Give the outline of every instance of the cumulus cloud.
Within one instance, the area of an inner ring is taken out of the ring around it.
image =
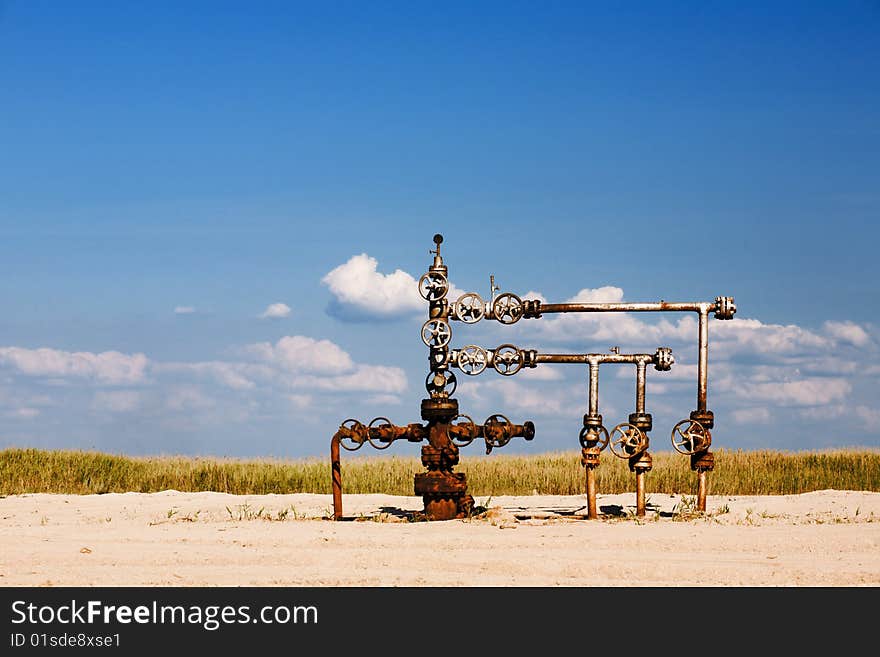
[[[195,308],[191,306],[179,306],[174,307],[174,314],[191,314],[196,312]]]
[[[784,406],[817,406],[839,402],[845,399],[852,390],[852,386],[847,379],[832,377],[806,377],[798,380],[779,380],[757,381],[745,379],[724,378],[716,384],[716,389],[732,393],[734,397],[745,400],[775,403]]]
[[[39,376],[53,378],[66,378],[70,377],[88,379],[107,384],[131,384],[143,381],[148,363],[147,357],[142,353],[126,354],[115,351],[97,353],[87,352],[70,352],[48,348],[29,349],[16,347],[0,347],[0,364],[11,367],[28,376]]]
[[[871,341],[871,339],[866,331],[858,325],[850,321],[839,322],[837,321],[826,321],[823,325],[825,332],[833,338],[842,342],[847,342],[857,347],[866,347]]]
[[[107,411],[115,413],[120,413],[133,411],[139,407],[141,400],[141,396],[139,392],[128,390],[121,390],[117,391],[97,391],[93,397],[92,408],[99,411]]]
[[[274,344],[266,342],[249,345],[246,350],[258,359],[290,372],[299,372],[335,375],[352,371],[355,366],[350,355],[334,343],[326,339],[318,340],[304,336],[284,336]]]
[[[163,363],[154,365],[154,371],[162,373],[188,373],[213,379],[217,381],[226,387],[238,390],[250,389],[255,387],[255,383],[246,376],[246,366],[242,364],[222,361],[209,361],[205,362],[181,363]]]
[[[734,410],[731,414],[735,424],[750,424],[754,423],[765,424],[769,423],[771,418],[771,414],[769,409],[765,407],[758,407],[754,408],[742,408]]]
[[[344,321],[361,321],[392,320],[427,312],[427,303],[418,292],[418,280],[400,268],[389,274],[378,272],[378,261],[365,253],[351,257],[346,263],[338,266],[324,276],[321,282],[328,287],[333,297],[328,307],[328,313]],[[446,296],[452,303],[462,292],[451,283]]]
[[[291,308],[283,303],[279,302],[270,304],[259,316],[262,319],[272,319],[283,318],[289,316],[291,312]]]
[[[374,319],[392,319],[424,311],[427,304],[418,292],[418,281],[405,271],[398,269],[389,274],[383,274],[378,271],[378,260],[364,253],[352,257],[345,263],[333,269],[323,277],[321,282],[327,286],[334,298],[327,312],[341,319],[352,321]]]

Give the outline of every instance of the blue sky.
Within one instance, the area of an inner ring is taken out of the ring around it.
[[[503,290],[547,300],[710,301],[722,294],[736,297],[736,319],[709,322],[709,406],[715,413],[714,445],[727,448],[791,450],[880,445],[880,269],[876,256],[880,210],[880,6],[876,2],[670,3],[503,2],[177,3],[6,1],[0,9],[0,446],[97,449],[116,453],[299,457],[326,454],[330,437],[342,419],[384,416],[401,425],[418,421],[428,354],[418,335],[427,313],[413,286],[430,263],[431,236],[439,231],[454,287],[488,296],[490,273]],[[514,326],[454,324],[453,346],[511,343],[548,353],[647,352],[669,345],[677,358],[671,372],[648,372],[647,410],[654,415],[652,451],[670,449],[670,428],[695,408],[696,316],[629,314],[524,320]],[[586,405],[586,367],[545,365],[512,377],[458,375],[461,410],[480,421],[494,412],[537,424],[534,442],[511,441],[508,452],[574,450]],[[634,410],[634,368],[609,365],[600,369],[600,408],[610,428]],[[407,443],[389,453],[416,453]]]

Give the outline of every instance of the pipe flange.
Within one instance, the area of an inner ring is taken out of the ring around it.
[[[603,420],[602,415],[597,413],[598,414],[585,414],[583,417],[583,426],[590,428],[597,428],[603,425]]]
[[[634,456],[629,459],[629,469],[637,473],[650,471],[653,466],[652,456],[646,451]]]
[[[706,429],[714,429],[714,415],[712,411],[704,409],[705,410],[694,410],[689,414],[689,418],[698,422]]]
[[[734,297],[726,297],[720,296],[715,298],[715,318],[723,320],[728,320],[732,319],[736,311],[736,306],[734,302]]]
[[[655,369],[659,371],[669,371],[674,363],[674,357],[671,348],[665,347],[659,347],[655,353],[653,359]]]
[[[585,447],[582,449],[581,464],[589,468],[597,467],[600,463],[600,448],[596,447]]]
[[[691,461],[690,465],[691,469],[698,472],[703,471],[712,471],[714,468],[714,454],[708,451],[695,453],[691,457]]]
[[[421,416],[423,420],[430,422],[448,422],[458,415],[459,408],[458,404],[458,400],[447,398],[432,398],[421,400]]]
[[[649,413],[633,413],[628,416],[628,424],[634,425],[644,432],[649,432],[652,428],[652,415]]]

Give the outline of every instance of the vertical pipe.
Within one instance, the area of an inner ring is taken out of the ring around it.
[[[334,514],[334,520],[341,520],[343,516],[342,503],[341,466],[340,459],[340,438],[337,433],[331,440],[331,461],[332,491]]]
[[[636,490],[637,504],[636,515],[642,518],[645,514],[645,470],[638,468],[636,477],[637,482],[637,492]]]
[[[591,359],[589,362],[589,374],[590,378],[589,383],[589,414],[594,416],[598,414],[598,383],[599,365],[598,361]]]
[[[596,499],[596,483],[594,467],[590,465],[586,465],[586,485],[588,508],[588,519],[598,519]]]
[[[636,413],[643,415],[645,414],[645,388],[646,362],[640,359],[637,363],[636,392]]]
[[[707,478],[706,471],[701,468],[698,472],[698,489],[697,510],[702,512],[706,511]]]
[[[707,410],[707,374],[708,352],[708,308],[701,305],[699,313],[699,347],[697,408],[698,412]]]

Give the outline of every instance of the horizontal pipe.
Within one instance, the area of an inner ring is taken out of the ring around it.
[[[540,314],[553,313],[582,312],[665,312],[670,311],[683,312],[687,311],[700,312],[706,312],[715,307],[715,303],[703,302],[668,302],[663,301],[651,303],[574,303],[540,304]]]
[[[539,354],[536,355],[535,363],[572,363],[576,364],[593,363],[629,363],[631,364],[652,362],[654,358],[654,354]]]

